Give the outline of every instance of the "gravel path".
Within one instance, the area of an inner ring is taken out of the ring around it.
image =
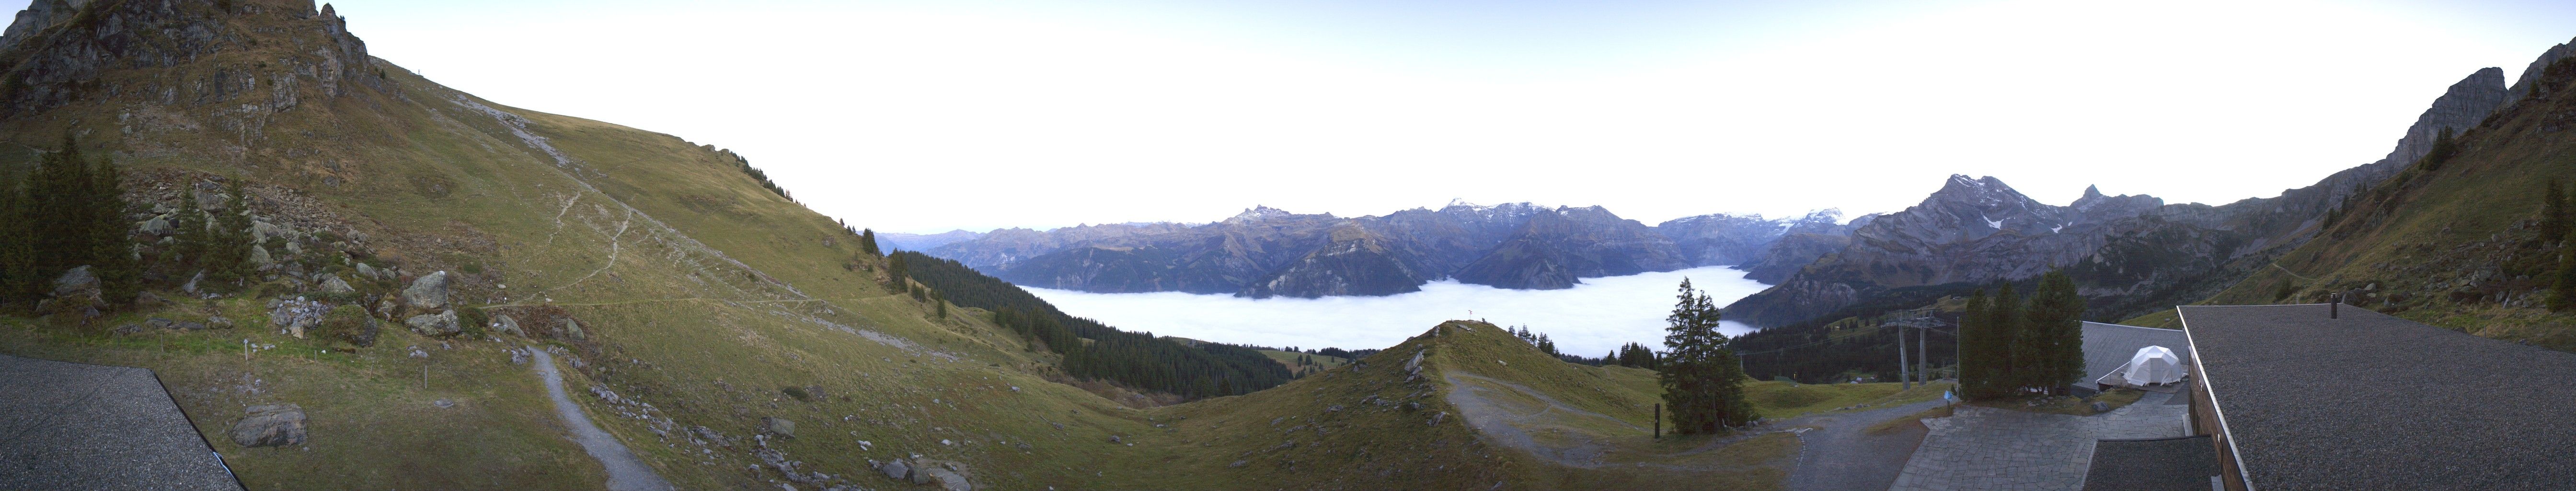
[[[618,440],[596,426],[568,396],[563,386],[562,378],[549,353],[542,349],[527,348],[534,358],[534,367],[542,377],[559,415],[586,452],[601,462],[609,477],[606,487],[613,491],[671,491],[674,487],[659,476]]]
[[[1794,491],[1885,490],[1894,482],[1925,435],[1925,429],[1910,425],[1899,431],[1878,435],[1867,434],[1867,429],[1876,424],[1941,406],[1942,401],[1936,400],[1862,411],[1803,416],[1768,425],[1775,428],[1813,426],[1819,429],[1798,433],[1801,440],[1799,462],[1787,479],[1787,488]]]
[[[1591,468],[1602,466],[1603,446],[1581,435],[1562,435],[1579,441],[1562,449],[1537,443],[1525,428],[1556,424],[1558,420],[1580,418],[1605,420],[1636,431],[1641,434],[1646,433],[1648,429],[1598,413],[1569,406],[1528,387],[1483,376],[1453,371],[1443,377],[1453,387],[1447,398],[1452,405],[1458,408],[1467,424],[1497,442],[1567,466]],[[1487,393],[1498,390],[1485,384],[1504,387],[1546,404],[1536,408],[1514,408],[1489,398]],[[1467,378],[1484,384],[1466,383]],[[1527,412],[1516,414],[1515,409]]]

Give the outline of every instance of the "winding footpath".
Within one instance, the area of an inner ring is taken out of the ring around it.
[[[560,417],[586,452],[602,464],[608,476],[607,488],[613,491],[669,491],[675,488],[658,475],[618,440],[595,425],[570,398],[564,388],[561,375],[550,354],[544,350],[531,347],[525,350],[533,356],[535,369],[541,376]]]

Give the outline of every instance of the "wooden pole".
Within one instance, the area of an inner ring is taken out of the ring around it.
[[[1900,324],[1895,330],[1898,335],[1897,352],[1900,356],[1900,380],[1902,389],[1911,389],[1913,381],[1910,370],[1911,366],[1906,357],[1906,336]]]
[[[1661,403],[1654,404],[1654,438],[1659,440],[1660,436]]]

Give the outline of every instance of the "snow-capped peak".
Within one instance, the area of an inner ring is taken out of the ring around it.
[[[1294,213],[1275,208],[1257,205],[1255,208],[1247,209],[1243,212],[1226,220],[1226,222],[1233,222],[1237,223],[1259,221],[1274,218],[1290,216]]]

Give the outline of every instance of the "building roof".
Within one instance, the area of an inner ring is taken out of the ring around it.
[[[0,446],[0,489],[242,489],[149,369],[79,364],[0,355],[0,398]]]
[[[2129,362],[2139,349],[2150,346],[2162,346],[2174,351],[2185,365],[2192,363],[2189,339],[2182,330],[2163,329],[2092,322],[2083,322],[2083,348],[2085,359],[2085,376],[2078,384],[2090,387],[2092,382],[2115,371]]]
[[[2253,489],[2576,489],[2576,381],[2576,355],[2493,340],[2396,318],[2354,306],[2340,307],[2340,319],[2328,319],[2325,304],[2270,306],[2179,306],[2219,420]]]
[[[2212,478],[2221,472],[2211,438],[2207,435],[2170,438],[2125,440],[2101,440],[2096,442],[2082,489],[2086,491],[2206,491],[2211,489]]]

